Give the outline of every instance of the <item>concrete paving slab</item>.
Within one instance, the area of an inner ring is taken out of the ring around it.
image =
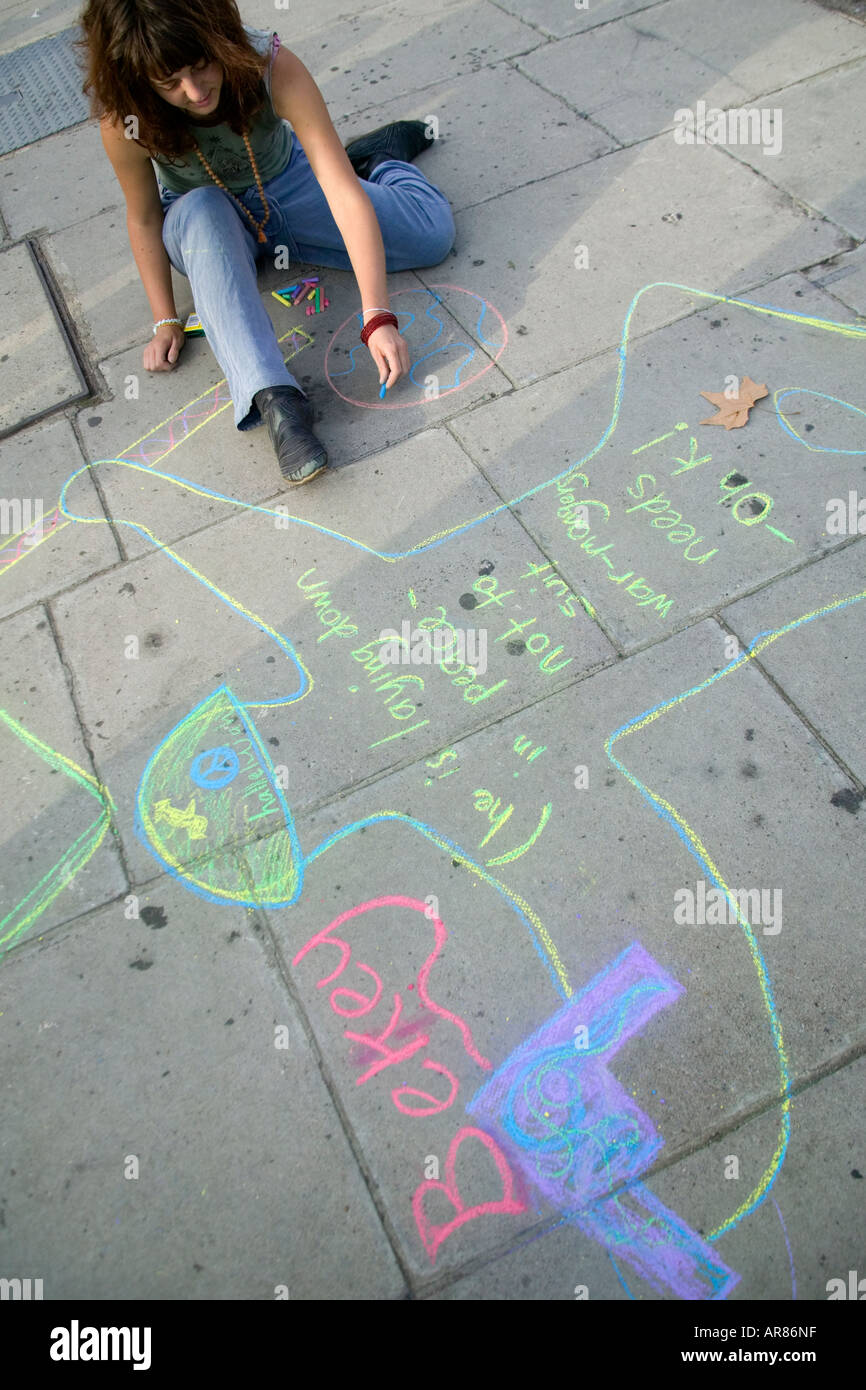
[[[2,982],[5,1071],[2,1136],[5,1205],[4,1258],[15,1268],[39,1270],[46,1299],[273,1299],[280,1284],[292,1299],[399,1298],[403,1283],[293,1004],[261,947],[261,925],[237,910],[215,923],[212,910],[164,878],[139,900],[139,919],[128,920],[120,904],[92,914],[62,937],[7,963]]]
[[[847,1298],[850,1269],[862,1269],[862,1202],[859,1175],[863,1170],[863,1138],[858,1116],[864,1081],[864,1060],[859,1058],[796,1094],[790,1103],[790,1139],[777,1177],[763,1202],[712,1243],[742,1278],[730,1297],[735,1301],[759,1300],[826,1301],[839,1287],[827,1286],[830,1279],[843,1279]],[[709,1233],[728,1223],[757,1185],[775,1168],[774,1156],[783,1119],[777,1105],[676,1166],[653,1176],[651,1184],[665,1202],[675,1193],[693,1219]],[[815,1344],[801,1337],[797,1345],[800,1350]],[[761,1326],[778,1319],[760,1315]],[[806,1315],[796,1320],[806,1327],[812,1320]]]
[[[42,243],[47,257],[92,360],[109,357],[137,344],[142,352],[152,330],[152,313],[131,251],[124,209],[121,205],[93,215],[44,237]],[[192,307],[192,298],[187,279],[171,267],[171,278],[178,315],[186,318]],[[94,244],[99,244],[105,259],[96,259],[93,254]],[[106,263],[113,268],[106,274]]]
[[[57,313],[48,293],[32,252],[25,242],[0,252],[0,292],[5,330],[0,342],[3,351],[0,355],[0,433],[7,433],[29,423],[49,411],[89,394],[88,388],[70,348]]]
[[[725,949],[722,938],[733,932],[738,952],[752,949],[728,899],[721,924],[716,924],[708,906],[702,926],[698,904],[702,892],[710,893],[716,878],[740,897],[748,890],[748,918],[771,985],[791,1075],[801,1078],[858,1043],[861,1026],[852,1007],[860,948],[857,924],[862,915],[850,875],[843,868],[860,835],[855,816],[847,807],[851,782],[775,690],[754,669],[754,663],[728,661],[723,632],[715,637],[714,682],[699,695],[682,698],[654,723],[652,737],[619,754],[631,775],[670,805],[693,830],[694,858],[664,904],[687,933],[719,961]],[[732,1021],[748,996],[726,985],[723,999],[707,1005],[707,1028],[719,1006]],[[760,1030],[756,1018],[745,1026],[755,1050],[772,1057],[769,1027],[773,1012],[759,1005],[767,1024]],[[693,755],[693,779],[682,780],[683,751],[690,746],[691,719],[701,720]],[[695,927],[688,920],[689,900],[680,890],[687,885],[695,898]],[[757,1073],[756,1059],[746,1090],[750,1096]],[[796,631],[776,640],[796,644]],[[795,822],[787,808],[798,806]]]
[[[617,19],[630,15],[638,16],[656,7],[664,0],[596,0],[581,7],[567,8],[559,4],[557,0],[529,0],[518,4],[517,0],[502,0],[502,8],[522,19],[524,23],[530,24],[544,34],[559,38],[607,24]]]
[[[243,7],[244,22],[253,26],[266,29],[274,28],[279,32],[282,24],[281,38],[293,47],[299,36],[319,38],[320,49],[324,38],[330,41],[323,47],[334,48],[334,34],[345,33],[346,25],[354,17],[347,13],[345,0],[326,0],[297,14],[287,14],[288,6],[275,7],[273,0],[245,0]],[[425,0],[400,0],[399,10],[404,17],[429,17],[429,10],[425,8]],[[389,9],[393,13],[394,5],[385,3],[366,7],[363,15],[376,17],[378,11]],[[456,5],[465,4],[465,0],[442,0],[436,10],[446,10]],[[346,59],[353,52],[351,44],[337,50],[337,55]]]
[[[807,272],[807,277],[815,284],[824,289],[836,299],[849,306],[861,315],[866,315],[866,246],[861,246],[836,258],[829,265],[816,267]]]
[[[296,15],[287,13],[288,5],[276,6],[272,0],[245,0],[243,8],[243,21],[251,26],[280,32],[282,42],[291,46],[296,51],[295,45],[300,37],[315,35],[321,30],[323,38],[327,37],[326,30],[333,35],[340,25],[346,23],[348,16],[344,0],[324,0],[320,6],[306,8]],[[373,5],[367,10],[374,12],[382,6]]]
[[[744,87],[727,73],[645,26],[640,14],[632,25],[627,18],[598,27],[536,50],[518,60],[518,69],[569,104],[577,113],[589,117],[625,145],[645,139],[675,126],[675,109],[701,98],[710,106],[725,108],[738,104],[748,95]],[[671,92],[678,94],[672,104]]]
[[[866,22],[866,5],[863,0],[816,0],[822,7],[828,10],[838,11],[854,18],[858,18],[862,22]]]
[[[375,1076],[355,1075],[374,1055],[355,1050],[348,989],[377,1009],[366,1035],[379,1036],[402,997],[400,1040],[416,1036],[420,970],[433,945],[406,928],[424,922],[425,903],[443,922],[448,944],[430,980],[430,997],[471,1027],[477,1048],[495,1067],[562,1005],[560,990],[577,992],[636,940],[683,990],[672,1006],[618,1053],[612,1071],[664,1137],[666,1161],[778,1095],[785,1066],[796,1082],[861,1042],[862,1028],[856,997],[859,907],[839,861],[855,854],[859,837],[851,815],[831,803],[845,782],[837,768],[753,665],[727,671],[721,629],[707,622],[499,722],[296,822],[304,866],[303,895],[290,907],[269,913],[334,1079],[420,1280],[429,1229],[411,1208],[427,1155],[441,1166],[459,1135],[479,1064],[453,1035],[423,1014],[437,1041],[428,1059],[446,1067],[459,1088],[414,1141],[415,1120]],[[545,1206],[536,1191],[510,1225],[505,1213],[436,1256],[436,1273],[515,1238]],[[738,919],[716,924],[703,907],[715,875],[735,893],[760,889],[740,910],[752,926],[752,945]],[[488,1158],[469,1141],[464,1170],[478,1202],[493,1199]],[[341,965],[332,940],[302,949],[331,923],[331,937],[350,941],[358,969],[333,986]],[[636,736],[612,748],[621,768],[605,755],[605,739],[629,723]],[[424,1074],[399,1066],[394,1081],[419,1088]],[[671,706],[641,729],[640,717],[662,704]],[[693,859],[676,835],[674,820],[695,848]],[[799,810],[794,825],[785,808],[790,798]],[[689,891],[695,923],[684,921]],[[436,1082],[436,1099],[450,1094]]]
[[[610,658],[613,649],[573,597],[546,590],[539,599],[521,577],[544,560],[450,436],[426,433],[381,456],[363,472],[337,473],[315,492],[304,493],[305,512],[245,510],[175,545],[169,555],[152,554],[75,591],[75,603],[58,600],[56,617],[67,660],[80,683],[81,710],[88,728],[100,727],[98,760],[118,802],[119,827],[137,877],[153,872],[150,859],[129,834],[136,788],[149,757],[171,729],[224,681],[240,700],[256,704],[247,716],[276,751],[267,750],[276,765],[292,750],[289,788],[293,808],[312,804],[434,746],[439,719],[453,737],[532,700]],[[382,663],[380,633],[392,630],[401,641],[407,624],[406,661]],[[105,658],[95,669],[87,656],[94,628],[107,634]],[[219,836],[261,832],[266,826],[250,827],[218,815]],[[188,842],[183,831],[182,858],[197,858],[205,848],[200,835]],[[401,505],[422,486],[415,479],[424,468],[424,508]],[[423,632],[441,628],[440,647],[422,651]],[[136,522],[160,536],[150,516],[140,507]],[[331,693],[325,704],[305,696],[320,689]],[[295,750],[315,747],[315,755],[297,760]],[[152,785],[169,773],[164,762]]]
[[[866,212],[864,208],[864,186],[866,178],[862,173],[862,152],[866,122],[861,99],[864,63],[857,60],[836,71],[817,75],[785,89],[784,96],[773,103],[782,109],[782,145],[779,154],[766,159],[759,148],[744,145],[726,146],[737,159],[758,168],[761,175],[808,207],[818,211],[861,241],[866,235]],[[832,130],[833,156],[828,158],[827,133]],[[862,36],[862,26],[855,26]]]
[[[515,1189],[497,1150],[480,1138],[465,1107],[490,1071],[538,1023],[539,996],[551,1014],[559,1001],[551,981],[512,905],[470,870],[452,838],[457,820],[466,822],[466,811],[458,805],[448,827],[434,821],[426,836],[407,822],[422,808],[428,816],[423,766],[324,811],[298,827],[307,856],[326,853],[327,864],[307,863],[301,902],[269,916],[305,1008],[369,1167],[395,1224],[404,1257],[418,1287],[488,1250],[519,1240],[539,1219],[537,1196]],[[453,1206],[501,1203],[435,1244],[437,1231],[453,1216],[446,1193],[430,1184],[448,1181],[453,1171]],[[391,1034],[400,1050],[417,1044],[391,1068],[368,1074],[377,1057],[369,1038],[379,1037],[393,1019]],[[345,972],[330,984],[327,978],[340,964],[333,946],[309,944],[330,922],[337,922],[333,935],[351,944],[352,958]],[[424,917],[426,905],[443,922],[443,929]],[[405,819],[375,819],[387,809]],[[472,840],[483,837],[482,816]],[[375,1009],[362,1007],[376,996]]]
[[[82,222],[109,209],[119,209],[119,222],[125,226],[125,206],[122,191],[104,150],[97,121],[88,121],[70,130],[59,133],[0,158],[0,210],[13,238],[36,232],[55,232]],[[107,256],[102,262],[103,270],[109,263]],[[103,235],[107,219],[99,227]]]
[[[431,1296],[431,1301],[519,1301],[601,1300],[612,1301],[625,1297],[610,1257],[573,1226],[561,1226],[539,1236],[530,1236],[507,1254],[484,1265],[475,1272],[455,1280],[440,1293]]]
[[[426,88],[409,106],[405,95],[347,119],[339,129],[344,143],[370,129],[394,120],[436,118],[439,127],[436,142],[419,161],[419,166],[433,184],[445,191],[455,212],[539,179],[586,162],[617,147],[615,141],[536,86],[507,64],[500,64]],[[466,151],[481,140],[490,157],[472,168],[466,160]]]
[[[866,593],[866,545],[863,541],[815,565],[774,583],[722,611],[722,618],[738,636],[742,650],[759,641],[759,633],[777,630],[817,610],[821,616],[798,627],[794,642],[778,641],[763,648],[756,658],[855,776],[866,784],[866,751],[863,739],[862,711],[846,699],[846,690],[862,690],[866,684],[866,659],[862,639],[864,619],[862,602],[853,596]],[[856,816],[860,795],[853,787],[845,803]],[[860,489],[865,492],[863,472],[858,468]],[[837,604],[830,613],[820,611]]]
[[[148,373],[142,366],[142,345],[99,364],[113,398],[82,410],[77,422],[116,529],[124,558],[150,553],[153,544],[133,528],[144,514],[164,544],[211,524],[222,508],[208,493],[238,497],[253,506],[270,498],[281,500],[284,492],[277,463],[265,429],[238,433],[233,422],[233,404],[209,346],[202,337],[186,342],[178,365],[172,373]],[[282,349],[300,378],[302,357],[310,348],[305,337],[288,335]],[[77,516],[89,515],[86,500],[79,495],[75,483],[68,498]],[[185,479],[189,486],[183,489],[184,506],[178,506],[178,487],[165,484],[164,475]],[[126,400],[126,392],[137,393],[137,398]]]
[[[473,276],[473,287],[496,305],[509,327],[511,352],[502,367],[515,385],[524,385],[619,343],[624,315],[633,296],[643,285],[668,280],[719,293],[736,293],[851,246],[845,235],[824,221],[806,215],[743,166],[711,146],[677,146],[671,136],[661,136],[635,149],[617,152],[457,215],[457,253],[450,263],[450,279],[466,285],[473,259],[485,259],[485,274]],[[645,332],[667,320],[663,313],[645,324]],[[616,227],[617,247],[612,250],[611,227]]]
[[[207,615],[214,607],[208,592],[163,556],[150,557],[95,582],[93,591],[76,590],[74,598],[58,598],[55,612],[67,661],[80,681],[84,724],[93,740],[101,777],[117,803],[117,825],[137,883],[153,876],[154,862],[133,836],[136,787],[156,742],[149,723],[158,709],[160,725],[168,715],[162,732],[167,733],[196,699],[185,699],[184,683],[190,680],[190,658],[196,655],[214,669],[213,684],[217,684],[226,663],[213,660],[214,646],[206,641],[197,649],[193,632],[207,632]],[[91,624],[100,610],[102,629],[100,672],[97,682],[87,660],[88,624],[80,622],[89,613]],[[185,597],[182,609],[177,599],[169,603],[176,571]],[[194,689],[199,683],[194,677],[190,683]],[[184,621],[174,615],[183,611]]]
[[[50,0],[32,8],[28,0],[23,3],[17,3],[13,0],[5,0],[0,7],[0,53],[8,53],[21,46],[62,31],[74,25],[80,14],[80,7],[76,0]]]
[[[757,11],[747,0],[734,0],[724,11],[711,7],[695,7],[686,0],[668,0],[648,13],[636,17],[630,26],[665,38],[685,52],[731,77],[753,98],[788,87],[801,80],[866,55],[866,27],[844,16],[823,11],[809,0],[765,0]]]
[[[0,644],[4,658],[0,670],[0,735],[4,784],[3,851],[0,861],[0,952],[5,952],[35,933],[41,934],[124,892],[126,883],[111,829],[113,811],[107,795],[95,778],[45,609],[36,607],[0,622]]]
[[[778,1176],[764,1201],[714,1238],[710,1245],[740,1277],[729,1298],[732,1302],[824,1301],[835,1288],[828,1280],[841,1277],[847,1290],[850,1269],[858,1266],[859,1205],[856,1178],[862,1158],[862,1140],[855,1118],[863,1082],[864,1060],[859,1059],[797,1094],[790,1106],[791,1138]],[[521,1300],[658,1301],[662,1295],[620,1259],[617,1274],[609,1257],[574,1227],[555,1228],[446,1287],[438,1300]],[[685,1160],[652,1175],[647,1185],[667,1203],[675,1202],[694,1230],[715,1234],[737,1213],[738,1203],[758,1187],[772,1162],[781,1124],[780,1107],[772,1107]],[[775,1319],[759,1312],[755,1321],[763,1328]],[[820,1165],[822,1182],[812,1183],[814,1164]],[[814,1344],[806,1337],[795,1343],[800,1350]],[[735,1346],[749,1345],[738,1337]],[[802,1326],[811,1321],[804,1313]]]
[[[477,5],[471,0],[432,12],[419,4],[407,9],[401,1],[383,6],[348,17],[336,39],[332,28],[325,39],[319,34],[305,36],[295,49],[316,80],[335,123],[386,98],[412,94],[446,78],[455,78],[528,51],[545,40],[536,31],[495,6],[484,5],[482,23]]]
[[[557,573],[586,598],[612,640],[624,649],[638,645],[845,541],[827,533],[826,497],[848,494],[852,457],[843,450],[859,448],[863,331],[854,314],[797,275],[777,280],[735,303],[715,299],[690,318],[647,333],[647,327],[696,303],[695,292],[652,286],[642,293],[624,331],[624,376],[618,393],[619,356],[609,355],[460,417],[451,427],[500,493],[513,501],[539,488],[516,506],[520,516]],[[767,388],[743,427],[729,430],[700,423],[718,413],[700,392],[720,392],[746,377]]]
[[[8,614],[74,585],[82,579],[115,564],[120,558],[113,535],[106,525],[79,526],[73,542],[71,524],[59,510],[60,493],[68,476],[84,462],[73,430],[67,419],[55,417],[14,435],[4,443],[0,465],[0,489],[3,495],[2,531],[0,535],[0,614]],[[91,514],[97,514],[101,506],[92,480],[82,475],[81,496],[90,493]]]

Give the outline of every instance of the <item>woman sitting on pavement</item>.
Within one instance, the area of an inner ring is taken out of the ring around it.
[[[88,0],[81,17],[88,71],[82,90],[90,96],[92,114],[99,117],[103,143],[126,198],[129,241],[156,322],[142,361],[148,371],[173,370],[186,337],[174,303],[169,262],[189,279],[196,313],[227,380],[239,431],[266,423],[286,483],[306,483],[326,468],[327,452],[312,431],[313,405],[285,363],[257,286],[257,260],[283,249],[295,260],[354,271],[361,297],[362,338],[374,359],[380,383],[390,387],[409,369],[408,348],[388,307],[386,272],[438,264],[454,245],[454,222],[446,197],[409,162],[432,143],[421,121],[399,121],[342,146],[319,90],[304,64],[273,33],[244,26],[234,0]]]

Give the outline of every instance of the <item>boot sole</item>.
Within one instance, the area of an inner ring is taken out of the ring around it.
[[[282,482],[287,486],[301,486],[311,481],[327,469],[328,465],[326,463],[304,477],[299,479],[293,479],[281,474]]]

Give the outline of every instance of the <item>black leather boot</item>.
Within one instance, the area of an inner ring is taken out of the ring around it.
[[[323,471],[327,465],[327,451],[312,432],[313,411],[310,402],[300,390],[286,384],[260,389],[253,398],[267,427],[283,477],[289,485],[299,485],[309,481]]]
[[[433,139],[425,134],[426,127],[424,121],[412,120],[398,122],[381,127],[348,143],[345,148],[348,156],[359,178],[366,179],[377,165],[388,159],[393,159],[411,162],[425,149],[433,143]]]

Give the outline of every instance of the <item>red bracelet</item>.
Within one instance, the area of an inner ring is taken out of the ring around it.
[[[386,324],[392,324],[396,329],[398,326],[398,320],[396,316],[389,311],[384,311],[376,314],[362,329],[360,333],[361,340],[366,346],[368,341],[369,336],[380,327]]]

